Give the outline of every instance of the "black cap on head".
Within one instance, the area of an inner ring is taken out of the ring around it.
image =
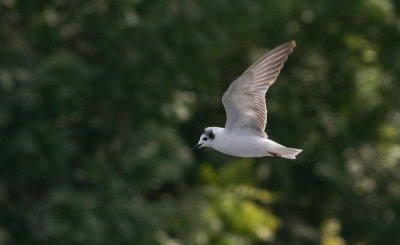
[[[215,134],[213,133],[212,129],[208,129],[210,130],[206,130],[205,134],[209,137],[207,138],[214,139],[215,138]]]

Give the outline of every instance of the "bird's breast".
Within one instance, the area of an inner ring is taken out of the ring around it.
[[[267,155],[267,143],[264,138],[257,136],[239,135],[224,133],[215,138],[214,142],[213,147],[216,150],[226,154],[241,157],[261,157]]]

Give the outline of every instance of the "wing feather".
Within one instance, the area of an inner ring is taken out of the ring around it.
[[[293,50],[296,42],[292,41],[281,45],[272,50],[263,56],[252,65],[238,78],[232,83],[224,94],[222,99],[225,109],[227,117],[225,128],[228,130],[234,130],[239,129],[244,131],[267,137],[264,131],[267,121],[267,110],[265,102],[265,95],[268,89],[276,80],[288,56]]]

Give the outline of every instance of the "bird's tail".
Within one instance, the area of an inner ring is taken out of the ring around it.
[[[277,147],[274,151],[273,153],[274,153],[278,156],[289,159],[296,159],[296,156],[303,151],[302,149],[298,149],[286,147],[282,146],[283,147]],[[275,154],[271,154],[273,155]]]

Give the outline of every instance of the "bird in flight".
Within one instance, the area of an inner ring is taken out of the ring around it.
[[[286,147],[269,139],[265,131],[267,120],[267,110],[265,100],[265,96],[268,89],[276,80],[288,56],[296,45],[294,41],[290,41],[275,48],[263,56],[252,65],[239,77],[232,83],[224,94],[222,100],[226,113],[227,118],[225,128],[215,127],[207,127],[201,136],[199,142],[195,145],[193,149],[204,147],[209,147],[226,154],[241,157],[252,157],[277,156],[290,159],[294,159],[303,150]]]

